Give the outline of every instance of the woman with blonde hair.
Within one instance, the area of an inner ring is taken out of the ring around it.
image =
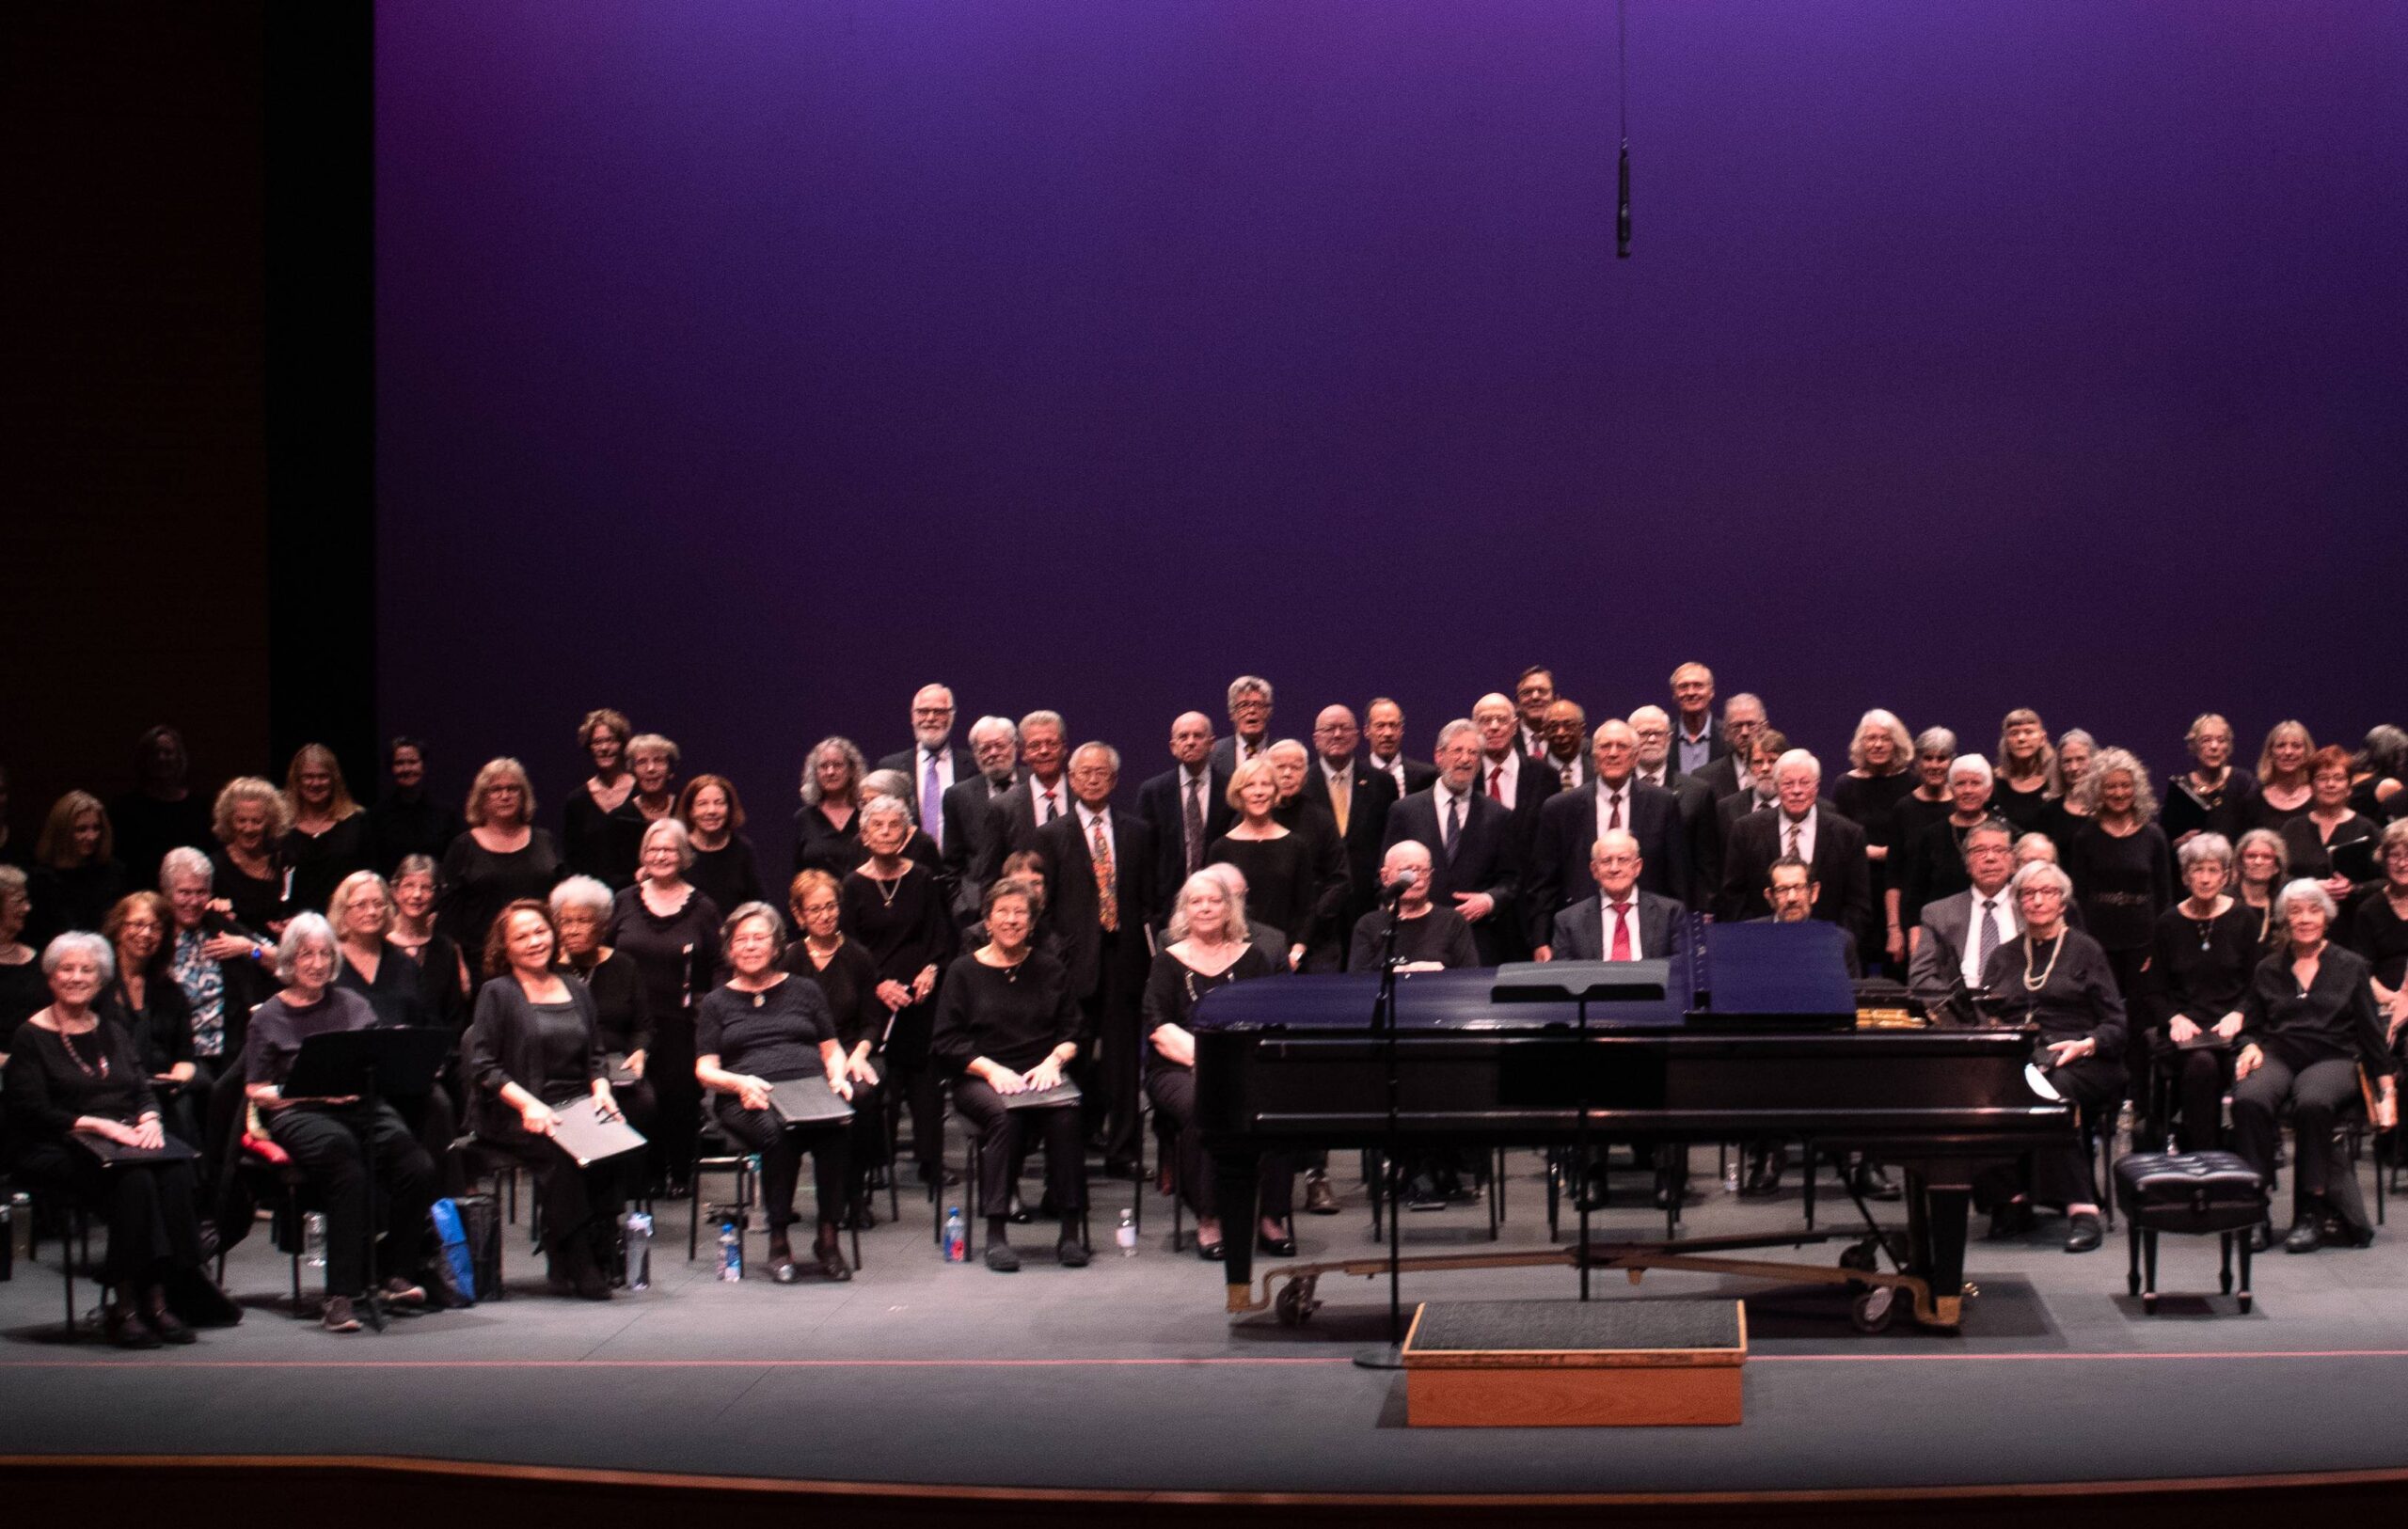
[[[2021,831],[2041,828],[2056,764],[2056,752],[2049,741],[2048,731],[2037,711],[2019,707],[2004,716],[1993,768],[1997,785],[1993,809]]]
[[[2309,762],[2318,748],[2309,731],[2296,718],[2278,722],[2267,734],[2257,765],[2258,791],[2251,808],[2251,826],[2280,830],[2289,820],[2308,811],[2314,796]]]
[[[1864,925],[1854,932],[1864,951],[1885,951],[1888,898],[1893,852],[1901,842],[1894,835],[1899,802],[1915,790],[1919,780],[1913,741],[1903,722],[1893,713],[1876,707],[1860,717],[1849,749],[1850,770],[1836,782],[1831,795],[1840,812],[1865,830],[1872,895]],[[1903,948],[1893,960],[1903,960]]]
[[[335,887],[354,872],[372,869],[375,859],[370,817],[351,795],[336,754],[323,744],[303,744],[290,761],[284,795],[292,825],[282,840],[282,855],[293,875],[293,901],[297,907],[325,912]]]
[[[115,855],[114,832],[105,808],[96,796],[82,791],[70,791],[55,800],[35,842],[30,889],[33,900],[34,943],[45,945],[49,938],[65,930],[96,930],[104,915],[127,891],[126,871]]]
[[[213,832],[219,844],[211,854],[214,891],[238,930],[257,941],[273,942],[297,909],[292,899],[292,877],[281,845],[292,826],[290,804],[274,783],[256,776],[231,779],[220,789],[213,807]]]
[[[536,799],[526,770],[515,758],[492,758],[476,773],[463,809],[468,828],[447,850],[438,883],[438,925],[463,953],[483,953],[490,925],[504,906],[520,899],[541,900],[569,872],[551,833],[535,826]]]

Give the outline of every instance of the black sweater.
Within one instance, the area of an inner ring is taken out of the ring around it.
[[[466,1070],[471,1089],[470,1122],[474,1133],[501,1142],[525,1134],[518,1111],[501,1097],[502,1087],[513,1082],[548,1103],[562,1103],[590,1091],[593,1080],[603,1076],[602,1051],[595,1042],[594,1001],[583,985],[571,979],[562,982],[587,1036],[586,1058],[581,1078],[562,1078],[548,1064],[540,1017],[515,976],[504,974],[480,990],[466,1044]]]
[[[956,958],[939,985],[932,1052],[946,1072],[961,1075],[972,1061],[981,1056],[1018,1072],[1032,1069],[1061,1043],[1081,1041],[1082,1015],[1062,965],[1051,956],[1032,951],[1017,968],[990,968],[971,954]]]
[[[4,1070],[8,1125],[17,1147],[65,1141],[78,1117],[90,1116],[130,1124],[159,1110],[134,1037],[122,1027],[103,1017],[93,1031],[70,1038],[34,1024],[22,1025],[10,1044],[8,1064]]]

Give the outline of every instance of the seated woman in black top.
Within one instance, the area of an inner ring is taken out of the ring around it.
[[[456,943],[436,926],[437,864],[425,855],[411,855],[397,862],[389,888],[396,915],[384,938],[417,968],[423,1002],[433,1023],[456,1034],[464,1032],[469,1017],[468,1002],[472,990],[466,959]]]
[[[1145,1085],[1157,1109],[1177,1130],[1178,1188],[1197,1215],[1197,1255],[1211,1262],[1225,1257],[1212,1166],[1195,1126],[1195,1044],[1190,1025],[1196,1003],[1205,994],[1236,980],[1270,974],[1272,968],[1249,942],[1244,905],[1231,898],[1219,875],[1200,871],[1186,880],[1175,899],[1167,932],[1170,942],[1154,957],[1144,996],[1144,1026],[1149,1040]],[[1295,1252],[1291,1217],[1293,1168],[1286,1154],[1265,1154],[1261,1166],[1259,1235],[1264,1251],[1283,1257]]]
[[[2294,1131],[2293,1223],[2284,1244],[2288,1253],[2312,1253],[2332,1237],[2356,1248],[2370,1244],[2373,1235],[2345,1148],[2334,1139],[2337,1119],[2359,1095],[2361,1070],[2377,1092],[2375,1128],[2389,1129],[2396,1124],[2396,1064],[2386,1048],[2364,959],[2326,939],[2335,912],[2331,899],[2316,882],[2303,878],[2291,881],[2277,898],[2276,918],[2284,931],[2286,948],[2258,966],[2242,1001],[2242,1050],[2236,1062],[2233,1110],[2234,1149],[2272,1182],[2279,1141],[2279,1110],[2289,1103]]]
[[[90,933],[71,932],[51,940],[40,959],[53,1000],[18,1028],[3,1070],[15,1172],[26,1184],[61,1190],[106,1217],[109,1230],[102,1274],[113,1296],[102,1316],[105,1333],[120,1347],[146,1348],[194,1341],[186,1321],[201,1316],[191,1298],[206,1296],[210,1307],[225,1306],[203,1273],[192,1164],[187,1160],[126,1161],[106,1169],[92,1152],[74,1145],[80,1136],[135,1149],[158,1150],[166,1140],[160,1111],[133,1035],[99,1015],[94,1005],[115,971],[108,942]]]
[[[744,1149],[760,1154],[773,1280],[789,1285],[799,1277],[789,1237],[802,1153],[813,1156],[817,1223],[813,1253],[822,1275],[838,1282],[851,1278],[837,1237],[848,1190],[848,1126],[793,1127],[770,1110],[769,1094],[773,1083],[823,1075],[840,1099],[853,1096],[835,1024],[818,986],[778,969],[785,945],[784,919],[769,904],[754,902],[736,909],[722,926],[722,951],[731,977],[704,997],[697,1013],[695,1077],[714,1096],[714,1112],[721,1128]]]
[[[327,918],[337,933],[341,955],[335,985],[365,998],[382,1028],[436,1029],[434,1015],[427,1006],[424,972],[409,955],[387,938],[395,919],[395,906],[387,883],[373,871],[356,871],[342,880],[328,898]],[[426,1093],[393,1093],[389,1098],[437,1168],[450,1169],[452,1145],[458,1136],[464,1091],[451,1064]],[[441,1190],[448,1195],[465,1188],[447,1176]],[[456,1063],[458,1034],[446,1031],[456,1046],[452,1062]]]
[[[2004,1022],[2036,1024],[2046,1053],[2046,1079],[2060,1096],[2079,1108],[2084,1121],[2102,1130],[2113,1129],[2113,1112],[2123,1095],[2125,1007],[2105,954],[2094,939],[2067,926],[2065,915],[2072,883],[2057,866],[2036,860],[2019,871],[2010,885],[2023,925],[2022,934],[1997,949],[1986,969],[1984,986],[1989,1001]],[[1976,1197],[1992,1214],[1992,1237],[2015,1236],[2031,1227],[2033,1202],[2065,1207],[2069,1225],[2065,1251],[2083,1253],[2099,1247],[2102,1231],[2087,1160],[2077,1141],[2033,1153],[2028,1195],[2018,1187],[2014,1168],[1992,1171],[1976,1183]]]
[[[953,961],[938,989],[933,1052],[940,1069],[954,1080],[956,1108],[981,1141],[979,1193],[987,1222],[986,1264],[998,1273],[1017,1271],[1021,1259],[1007,1242],[1008,1205],[1014,1177],[1030,1132],[1042,1132],[1047,1159],[1047,1196],[1062,1217],[1056,1254],[1066,1268],[1085,1267],[1089,1257],[1078,1232],[1086,1188],[1079,1104],[1011,1110],[1006,1096],[1054,1089],[1080,1050],[1081,1013],[1061,963],[1030,948],[1030,936],[1040,909],[1026,883],[999,880],[987,889],[982,906],[990,943]]]
[[[191,1004],[167,967],[166,933],[174,920],[166,897],[144,891],[120,899],[103,920],[101,933],[112,949],[114,975],[99,1001],[102,1013],[134,1038],[169,1133],[197,1150],[204,1144],[206,1085],[195,1087],[199,1073],[194,1058]]]
[[[1206,862],[1234,864],[1246,878],[1251,917],[1279,928],[1288,941],[1289,969],[1302,959],[1313,927],[1319,895],[1311,844],[1275,818],[1279,785],[1268,758],[1257,758],[1236,767],[1224,793],[1239,820],[1206,848]]]
[[[565,880],[553,890],[548,906],[557,942],[556,964],[560,971],[582,984],[592,1001],[596,1043],[619,1078],[613,1084],[614,1101],[634,1128],[650,1139],[657,1122],[657,1098],[650,1072],[654,1037],[643,977],[633,959],[606,942],[605,936],[613,902],[612,891],[596,878],[579,875]]]
[[[2408,819],[2392,821],[2384,829],[2378,847],[2382,879],[2360,898],[2350,922],[2352,948],[2369,963],[2373,995],[2385,1020],[2386,1033],[2397,1051],[2402,1032],[2408,1030]]]
[[[880,1060],[891,1013],[878,993],[883,980],[877,962],[862,943],[842,932],[839,883],[825,872],[798,872],[789,886],[789,908],[802,938],[782,958],[782,969],[814,982],[827,1000],[844,1055],[846,1075],[853,1090],[854,1124],[849,1153],[848,1206],[852,1224],[863,1230],[874,1224],[866,1193],[867,1174],[871,1168],[890,1162],[881,1096]]]
[[[596,1034],[594,1004],[583,984],[566,979],[554,967],[557,939],[545,906],[528,899],[511,904],[492,926],[485,964],[497,973],[481,990],[467,1037],[466,1062],[474,1134],[484,1148],[531,1170],[544,1199],[544,1242],[552,1289],[590,1300],[608,1300],[611,1292],[597,1255],[612,1234],[622,1158],[606,1159],[585,1167],[547,1141],[557,1127],[556,1109],[589,1096],[607,1113],[617,1113]]]
[[[249,1022],[246,1061],[248,1096],[264,1116],[269,1135],[304,1173],[320,1199],[327,1222],[325,1329],[353,1333],[360,1328],[353,1306],[379,1269],[386,1275],[381,1290],[388,1300],[407,1305],[425,1301],[424,1288],[415,1277],[436,1184],[436,1166],[390,1102],[372,1110],[358,1096],[287,1098],[281,1090],[306,1040],[313,1035],[373,1028],[377,1017],[365,999],[334,984],[341,959],[336,936],[322,915],[304,912],[292,918],[278,945],[276,971],[286,987],[260,1006]],[[365,1144],[372,1140],[385,1206],[383,1244],[372,1252]]]
[[[2257,915],[2227,891],[2232,873],[2231,847],[2222,835],[2205,831],[2187,835],[2178,856],[2188,897],[2157,919],[2144,986],[2150,1020],[2149,1053],[2158,1077],[2170,1086],[2178,1117],[2175,1127],[2180,1151],[2193,1152],[2217,1147],[2221,1137],[2221,1103],[2242,1019],[2240,1003],[2258,959]],[[2141,1132],[2151,1146],[2158,1137]]]

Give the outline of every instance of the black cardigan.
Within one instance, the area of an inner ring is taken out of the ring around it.
[[[470,1122],[474,1134],[497,1141],[511,1141],[525,1135],[518,1111],[501,1098],[502,1088],[512,1081],[535,1094],[546,1072],[539,1024],[534,1010],[515,977],[507,974],[486,984],[479,994],[467,1036],[466,1064],[471,1089]],[[604,1059],[596,1039],[595,1012],[592,997],[582,983],[563,977],[562,984],[587,1032],[587,1083],[604,1076]]]

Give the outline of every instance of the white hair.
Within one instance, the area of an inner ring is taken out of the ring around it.
[[[94,960],[99,967],[101,982],[104,985],[114,980],[116,973],[115,954],[108,941],[97,933],[70,930],[52,938],[44,948],[40,957],[40,970],[45,977],[52,976],[67,958],[80,953]]]
[[[1465,733],[1477,733],[1478,728],[1469,718],[1457,718],[1443,725],[1437,733],[1435,748],[1436,751],[1443,751],[1454,737]]]
[[[2070,899],[2073,891],[2070,877],[2055,862],[2045,860],[2034,860],[2027,863],[2014,875],[2010,884],[2011,892],[2019,897],[2027,887],[2043,883],[2053,886],[2064,897]]]
[[[1801,748],[1793,748],[1779,756],[1774,765],[1773,778],[1778,780],[1782,771],[1794,766],[1804,766],[1818,782],[1822,777],[1822,768],[1817,758],[1811,751]]]
[[[554,887],[549,895],[549,906],[555,919],[566,908],[581,908],[599,918],[607,918],[613,902],[613,894],[606,884],[591,876],[576,875],[565,879]]]
[[[295,915],[287,924],[278,942],[274,966],[274,973],[279,982],[289,984],[293,980],[298,957],[311,940],[323,942],[330,953],[340,954],[340,945],[332,926],[322,914],[306,911]]]
[[[648,849],[656,838],[666,837],[673,840],[681,870],[690,866],[694,859],[689,834],[683,823],[673,815],[653,821],[641,836],[639,854]]]
[[[1193,932],[1188,916],[1189,902],[1200,884],[1212,887],[1222,894],[1228,911],[1220,936],[1243,943],[1248,938],[1248,921],[1243,893],[1231,886],[1228,877],[1219,874],[1224,867],[1217,865],[1199,870],[1185,879],[1176,895],[1166,932],[1171,941],[1187,939]]]
[[[2337,905],[2320,883],[2311,878],[2298,878],[2287,883],[2273,900],[2273,914],[2277,921],[2287,920],[2295,904],[2303,903],[2320,908],[2329,922],[2337,916]]]
[[[174,880],[186,876],[198,877],[205,889],[214,886],[214,864],[203,851],[189,846],[182,846],[169,850],[162,859],[159,879],[159,890],[164,893],[171,892]]]
[[[1957,756],[1950,764],[1947,779],[1952,783],[1960,774],[1976,778],[1986,787],[1993,785],[1995,780],[1995,771],[1986,756],[1967,752]]]

